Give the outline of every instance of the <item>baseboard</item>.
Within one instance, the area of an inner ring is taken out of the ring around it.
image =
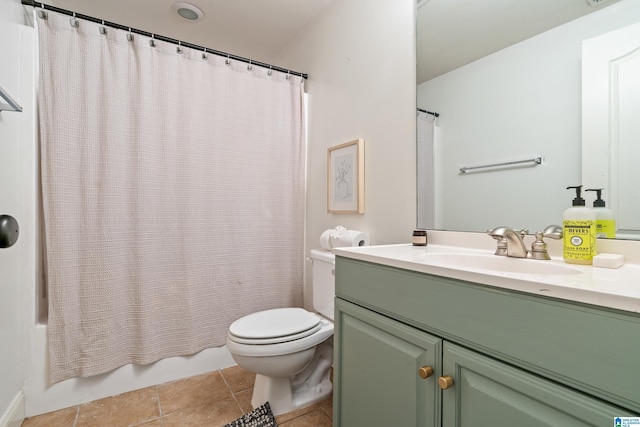
[[[19,427],[24,420],[25,409],[24,400],[24,394],[20,390],[4,413],[0,418],[0,427]]]

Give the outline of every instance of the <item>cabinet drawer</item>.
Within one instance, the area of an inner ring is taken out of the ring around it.
[[[640,412],[640,370],[637,365],[640,358],[640,314],[615,311],[512,291],[345,258],[336,257],[336,296],[363,306],[446,339],[606,400],[616,405]]]

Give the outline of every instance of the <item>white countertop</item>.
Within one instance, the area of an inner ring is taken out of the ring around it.
[[[551,260],[543,261],[528,259],[511,259],[517,263],[549,263],[558,267],[565,266],[578,270],[574,274],[566,275],[508,272],[485,269],[481,267],[455,266],[439,264],[429,259],[426,254],[467,254],[471,255],[494,256],[492,250],[470,248],[432,244],[426,246],[414,246],[410,244],[336,248],[331,249],[336,255],[434,275],[446,277],[545,296],[633,312],[640,313],[640,264],[627,263],[616,269],[603,268],[563,263],[563,259],[553,255]]]

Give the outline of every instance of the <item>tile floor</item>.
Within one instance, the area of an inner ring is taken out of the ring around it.
[[[146,427],[222,426],[252,410],[250,402],[254,378],[253,374],[237,366],[226,369],[98,400],[26,419],[21,427],[121,427],[137,426]],[[275,418],[280,427],[332,427],[332,399],[329,398],[314,405]]]

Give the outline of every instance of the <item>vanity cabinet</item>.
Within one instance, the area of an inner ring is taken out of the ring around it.
[[[339,408],[337,426],[422,426],[435,427],[440,426],[440,393],[435,380],[435,372],[441,365],[442,339],[339,299],[336,301],[337,327],[340,331],[334,338],[340,340],[339,363],[334,363],[334,384],[340,383],[340,405],[334,405],[334,410]]]
[[[637,416],[640,412],[640,319],[638,315],[552,299],[338,256],[336,260],[336,291],[334,383],[334,425],[346,427],[371,426],[472,426],[477,427],[507,425],[528,426],[612,426],[614,417]]]

